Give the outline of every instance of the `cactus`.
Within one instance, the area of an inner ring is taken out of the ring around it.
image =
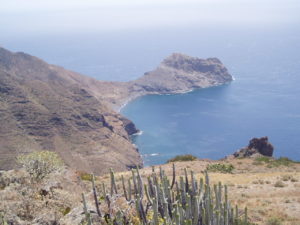
[[[197,181],[194,172],[190,170],[190,177],[187,169],[184,170],[184,176],[180,176],[176,181],[175,165],[173,164],[172,178],[169,180],[161,166],[157,175],[153,166],[152,169],[152,175],[148,177],[144,184],[138,168],[131,170],[132,176],[127,180],[128,184],[128,190],[126,186],[126,181],[123,175],[121,177],[123,193],[118,195],[114,172],[110,170],[111,187],[110,195],[106,193],[106,189],[104,183],[102,188],[107,206],[107,210],[102,209],[103,213],[97,209],[99,202],[95,201],[97,213],[100,218],[104,217],[107,224],[133,224],[132,218],[125,213],[129,210],[116,210],[115,204],[117,198],[125,198],[129,208],[134,210],[139,219],[139,224],[148,225],[158,225],[162,224],[171,225],[243,225],[248,225],[248,211],[245,207],[244,215],[244,219],[240,220],[238,207],[232,208],[228,199],[228,187],[219,183],[211,187],[207,171],[204,173],[204,177]],[[90,214],[87,210],[86,201],[83,194],[84,210],[88,224],[91,224]],[[98,199],[93,175],[92,185],[93,184],[94,199]],[[133,182],[133,189],[131,189],[131,179]]]
[[[96,209],[98,216],[102,217],[101,211],[100,211],[98,198],[96,189],[95,184],[95,178],[93,173],[92,175],[92,185],[93,193],[95,204]]]
[[[83,207],[84,212],[86,221],[87,223],[87,225],[92,225],[90,213],[88,211],[86,201],[85,196],[82,192]]]
[[[116,186],[114,173],[112,169],[110,169],[111,184],[111,196],[115,193],[115,194],[119,193],[117,191],[117,187]]]
[[[128,197],[126,188],[123,174],[121,177],[122,181],[122,185],[124,193],[124,196],[127,201],[130,201],[129,197]],[[130,189],[129,190],[130,192]]]
[[[3,215],[1,211],[0,213],[0,225],[8,225],[8,223],[6,222],[4,214]]]
[[[171,189],[173,189],[176,179],[176,173],[175,169],[175,165],[174,162],[172,166],[173,170],[173,174],[172,172],[173,177],[172,180]]]

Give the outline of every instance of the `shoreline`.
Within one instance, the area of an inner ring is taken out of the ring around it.
[[[131,96],[129,94],[129,97],[125,99],[121,105],[117,107],[116,112],[121,113],[122,109],[126,107],[129,103],[137,99],[138,98],[143,97],[149,95],[177,95],[190,93],[196,91],[203,89],[211,88],[216,87],[223,86],[229,84],[234,81],[236,81],[236,78],[232,76],[232,80],[227,82],[225,82],[221,84],[211,85],[206,87],[202,87],[194,88],[183,91],[176,91],[168,93],[143,93],[133,96],[135,95]]]
[[[138,98],[143,97],[149,95],[156,95],[160,96],[165,95],[180,95],[190,93],[198,90],[222,86],[229,84],[233,81],[235,81],[235,79],[236,78],[232,77],[232,81],[228,81],[228,82],[222,84],[209,86],[210,87],[196,88],[190,89],[186,91],[171,93],[162,94],[158,93],[153,93],[138,95],[134,97],[129,97],[119,108],[117,112],[124,116],[126,115],[122,114],[122,109],[123,109],[131,102],[137,99]],[[138,132],[135,133],[130,135],[130,141],[133,146],[137,149],[142,159],[143,164],[144,166],[144,162],[143,155],[140,151],[140,148],[133,142],[132,137],[137,136],[139,136],[143,134],[143,131],[137,128]],[[160,155],[160,153],[155,153],[151,154],[145,154],[151,157]],[[134,121],[131,122],[135,125]],[[228,156],[224,156],[225,159]],[[220,160],[223,159],[222,157]],[[130,117],[129,119],[131,120]],[[211,160],[213,159],[208,159]]]

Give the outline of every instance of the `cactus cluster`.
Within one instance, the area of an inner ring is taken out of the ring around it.
[[[209,173],[205,172],[205,179],[201,178],[197,180],[193,171],[184,170],[184,176],[180,176],[177,180],[175,166],[173,163],[173,169],[172,180],[166,176],[165,171],[160,168],[157,174],[153,166],[152,170],[152,174],[143,181],[138,168],[132,170],[132,177],[126,181],[121,175],[122,186],[118,191],[114,172],[110,170],[110,190],[109,194],[104,184],[102,186],[102,196],[98,196],[94,180],[94,175],[92,181],[95,206],[95,216],[101,219],[93,224],[112,224],[116,225],[131,224],[156,225],[164,224],[165,225],[224,225],[248,225],[247,208],[242,213],[237,206],[233,208],[228,200],[227,186],[220,183],[211,187],[208,174]],[[117,197],[121,197],[125,199],[129,207],[133,207],[138,219],[138,223],[125,213],[125,209],[112,210],[112,201]],[[91,213],[88,211],[84,195],[82,195],[83,199],[85,218],[87,224],[92,225]],[[99,206],[101,198],[107,205],[106,212],[101,212]]]
[[[0,225],[8,225],[8,224],[4,217],[4,213],[3,215],[1,211],[0,213]]]

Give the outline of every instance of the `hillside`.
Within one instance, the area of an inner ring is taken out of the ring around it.
[[[210,184],[218,184],[219,181],[228,186],[228,196],[233,208],[236,203],[239,207],[240,218],[244,218],[243,209],[247,205],[248,211],[249,221],[256,224],[263,225],[269,224],[292,225],[296,225],[300,224],[300,191],[300,164],[291,161],[266,159],[268,158],[257,158],[231,159],[215,161],[211,160],[200,160],[184,162],[175,162],[176,174],[176,180],[180,181],[180,176],[184,176],[184,168],[187,168],[188,174],[193,170],[196,181],[199,181],[208,165],[224,164],[229,165],[233,165],[235,169],[230,173],[214,172],[209,172]],[[7,222],[13,222],[18,225],[56,224],[65,225],[76,225],[85,220],[85,216],[83,212],[81,193],[85,194],[87,203],[87,207],[91,214],[94,221],[98,221],[93,197],[92,186],[89,174],[80,174],[71,170],[65,170],[48,178],[39,185],[37,189],[31,189],[29,182],[28,175],[23,170],[19,171],[9,171],[0,173],[0,220],[2,211]],[[122,172],[114,174],[119,194],[111,198],[112,212],[113,213],[120,209],[127,213],[126,209],[130,209],[128,216],[137,217],[136,213],[130,211],[135,209],[134,204],[124,201],[121,178],[122,174],[127,182],[132,172]],[[104,175],[96,177],[96,187],[99,197],[100,205],[100,209],[103,214],[109,212],[105,198],[103,195],[103,184],[106,184],[106,192],[109,196],[111,182],[109,173]],[[152,168],[148,167],[140,170],[140,174],[144,179],[144,183],[147,183],[147,177],[152,175]],[[172,164],[165,164],[160,166],[168,177],[172,178]],[[155,166],[155,170],[159,175],[159,168]],[[278,221],[275,223],[268,223],[271,221]],[[22,193],[27,193],[23,197]],[[146,196],[143,201],[147,201]]]
[[[150,94],[182,93],[197,88],[203,88],[223,84],[233,79],[226,69],[218,59],[211,59],[203,60],[181,54],[173,54],[162,62],[157,69],[134,81],[128,82],[111,82],[99,81],[57,66],[51,65],[33,56],[23,53],[13,53],[0,47],[0,116],[1,120],[0,135],[0,169],[10,169],[15,168],[15,157],[19,154],[33,151],[48,150],[57,152],[70,167],[80,171],[93,172],[97,174],[103,173],[104,169],[111,167],[118,171],[127,169],[137,165],[142,166],[142,161],[137,149],[130,141],[130,135],[138,131],[133,123],[116,112],[123,104],[139,96]]]
[[[46,63],[39,59],[23,53],[13,53],[0,48],[0,92],[1,96],[0,107],[1,126],[0,131],[0,169],[10,169],[15,167],[15,157],[21,153],[42,150],[49,150],[57,152],[64,160],[68,166],[81,170],[99,173],[105,168],[113,167],[120,171],[137,164],[143,165],[137,149],[130,142],[130,132],[135,132],[133,123],[112,110],[102,101],[92,94],[90,90],[80,83],[80,79],[90,79],[83,76]],[[126,129],[129,127],[133,128],[133,130]]]

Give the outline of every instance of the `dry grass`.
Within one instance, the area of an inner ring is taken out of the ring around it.
[[[229,194],[229,198],[233,205],[238,204],[241,209],[247,205],[251,221],[261,225],[268,225],[270,221],[282,221],[281,225],[300,225],[300,164],[292,164],[288,166],[270,168],[265,165],[253,165],[254,159],[236,159],[234,160],[213,161],[211,160],[200,160],[188,162],[175,162],[177,179],[184,174],[184,169],[193,170],[198,181],[203,176],[203,172],[209,165],[219,163],[230,163],[235,167],[231,174],[227,173],[210,172],[210,182],[214,184],[220,181],[224,184],[228,184]],[[92,192],[90,179],[81,179],[91,177],[85,173],[68,171],[49,181],[51,183],[60,182],[62,189],[54,189],[54,195],[43,200],[39,195],[29,197],[25,200],[22,194],[23,189],[26,188],[26,180],[21,172],[19,175],[16,171],[11,171],[12,175],[20,180],[17,183],[12,181],[10,185],[3,184],[2,190],[0,192],[0,210],[6,212],[6,215],[12,217],[16,214],[27,221],[33,220],[27,216],[38,216],[42,213],[45,218],[51,220],[54,216],[54,211],[58,212],[57,216],[66,222],[61,224],[78,224],[73,221],[83,219],[80,193],[85,192],[90,208],[94,209]],[[102,183],[105,183],[108,192],[110,185],[110,176],[107,174],[96,178],[96,185],[100,196],[102,192]],[[130,171],[120,172],[115,174],[116,182],[119,190],[121,190],[121,174],[127,180],[131,175]],[[165,164],[160,166],[164,169],[167,176],[172,176],[172,164]],[[140,170],[142,177],[146,179],[152,172],[152,168],[148,167]],[[124,202],[118,202],[118,207],[126,207]],[[277,182],[283,183],[283,187],[275,187]],[[159,167],[155,167],[155,171],[159,172]],[[10,172],[7,172],[7,177],[11,177]],[[106,206],[103,203],[101,207]]]
[[[223,160],[221,163],[231,163],[235,168],[232,174],[216,173],[210,173],[210,177],[211,183],[218,183],[220,180],[223,184],[227,184],[229,189],[229,197],[233,204],[237,204],[241,207],[247,206],[249,210],[249,215],[252,221],[260,225],[265,225],[276,215],[276,219],[282,222],[283,225],[296,225],[300,224],[300,164],[291,164],[287,166],[283,166],[270,168],[263,164],[261,165],[252,165],[255,161],[252,159],[235,159],[233,160]],[[204,160],[197,160],[199,161],[183,162],[176,162],[176,173],[178,177],[184,175],[184,168],[188,168],[188,170],[193,170],[197,179],[203,176],[203,172],[209,164],[220,163],[220,161]],[[172,176],[172,168],[171,164],[160,165],[166,172],[168,176]],[[146,177],[150,175],[153,169],[149,167],[141,170],[142,177]],[[130,172],[116,173],[116,177],[123,175],[126,179]],[[108,177],[110,176],[106,176],[99,179],[109,184]],[[282,182],[284,186],[280,188],[274,185],[278,182]],[[159,167],[155,167],[156,171],[158,171]]]

